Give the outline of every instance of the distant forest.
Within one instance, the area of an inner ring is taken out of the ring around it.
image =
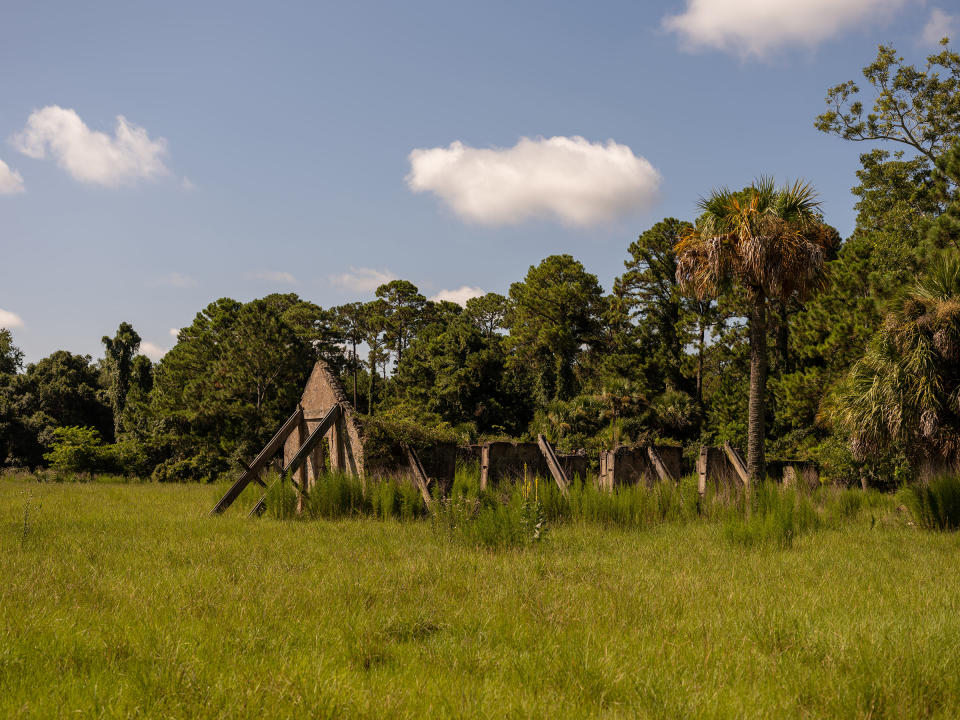
[[[139,354],[140,336],[127,322],[102,340],[106,356],[99,360],[61,350],[26,367],[10,330],[0,330],[0,464],[32,468],[58,462],[58,449],[88,450],[100,469],[162,480],[209,480],[234,471],[258,450],[294,409],[315,359],[322,358],[337,372],[358,412],[390,422],[414,424],[464,442],[543,433],[561,449],[596,449],[655,441],[696,447],[726,441],[749,450],[751,474],[761,473],[765,456],[815,460],[827,480],[883,485],[905,481],[929,457],[956,463],[960,447],[960,57],[945,44],[923,67],[908,66],[892,48],[882,46],[860,82],[845,82],[827,91],[827,109],[814,120],[822,132],[866,145],[854,186],[858,222],[850,237],[841,239],[820,212],[814,189],[802,183],[779,185],[761,176],[748,188],[704,190],[698,218],[663,218],[625,248],[624,271],[608,291],[571,255],[548,256],[511,285],[506,296],[490,293],[459,304],[428,301],[410,281],[394,280],[376,289],[376,299],[324,309],[293,294],[274,294],[245,303],[222,297],[201,310],[158,364]]]

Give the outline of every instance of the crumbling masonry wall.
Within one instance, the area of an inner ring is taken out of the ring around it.
[[[723,490],[734,491],[744,486],[745,482],[722,447],[701,447],[696,467],[700,495],[704,494],[709,486],[715,492]],[[791,460],[769,460],[766,464],[767,476],[774,481],[786,485],[804,486],[809,489],[815,489],[820,483],[819,469],[815,463],[807,461]],[[745,465],[742,470],[745,475],[746,471]]]
[[[284,445],[284,465],[288,464],[309,435],[333,406],[339,404],[342,411],[340,417],[326,435],[331,470],[362,476],[365,470],[361,428],[355,416],[354,411],[338,378],[323,361],[317,360],[303,392],[300,404],[303,409],[303,419],[299,428],[288,437]],[[321,443],[313,452],[310,459],[298,473],[297,479],[305,489],[311,487],[325,468],[324,449]]]
[[[612,451],[600,451],[600,470],[598,478],[599,486],[603,489],[612,490],[617,486],[643,484],[650,486],[659,481],[660,477],[650,457],[647,446],[631,448],[623,445]],[[681,447],[657,445],[653,447],[667,471],[674,480],[679,480],[682,472],[682,451]]]
[[[454,479],[459,449],[455,443],[436,443],[427,447],[415,450],[425,473],[430,480],[437,482],[444,494],[450,491]],[[384,457],[368,461],[366,469],[368,478],[394,478],[409,477],[411,472],[405,448],[397,442]]]
[[[481,448],[481,490],[494,486],[501,481],[522,478],[526,469],[527,477],[551,477],[551,473],[538,444],[530,442],[518,442],[496,441],[485,443]],[[585,479],[587,470],[587,457],[583,454],[557,455],[560,464],[570,481],[576,476]]]

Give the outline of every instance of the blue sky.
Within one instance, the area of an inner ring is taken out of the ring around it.
[[[151,3],[26,3],[0,10],[0,65],[4,71],[0,118],[0,318],[32,362],[59,348],[102,356],[101,338],[124,320],[134,324],[154,358],[175,342],[169,331],[188,324],[204,305],[223,295],[243,300],[289,290],[324,307],[370,296],[378,278],[411,279],[427,296],[464,287],[501,292],[549,253],[572,253],[609,289],[635,236],[664,216],[693,219],[697,198],[717,185],[742,186],[760,174],[809,179],[820,193],[826,218],[846,236],[853,227],[855,170],[864,147],[824,135],[812,128],[828,87],[859,76],[881,42],[894,44],[911,62],[921,63],[939,33],[960,30],[957,0],[671,0],[667,2]]]

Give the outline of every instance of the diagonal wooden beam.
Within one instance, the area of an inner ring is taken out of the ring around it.
[[[295,482],[291,476],[306,462],[314,448],[319,444],[323,437],[329,430],[340,416],[341,409],[338,403],[331,408],[317,426],[316,426],[291,460],[282,470],[279,478],[270,487],[289,477],[301,493],[305,493],[305,489]],[[269,489],[249,513],[248,518],[261,514],[265,508],[265,502]]]
[[[250,482],[254,481],[264,485],[259,475],[271,458],[279,452],[290,433],[299,425],[303,415],[302,407],[298,405],[297,409],[285,422],[269,442],[264,447],[242,475],[231,487],[211,511],[210,515],[216,515],[221,513],[229,507],[243,491]]]
[[[728,459],[739,477],[746,487],[750,487],[750,479],[744,462],[739,453],[731,446],[729,442],[724,442],[723,449]]]
[[[651,445],[647,446],[648,456],[655,470],[661,481],[670,482],[676,482],[676,479],[674,478],[666,467],[661,457],[655,448]]]
[[[412,447],[408,446],[406,448],[409,462],[414,479],[420,491],[428,511],[434,514],[434,509],[429,489],[430,480],[426,473],[418,456]]]
[[[539,434],[537,440],[541,451],[547,463],[549,469],[562,493],[565,497],[569,497],[569,482],[565,473],[552,447],[543,434]]]

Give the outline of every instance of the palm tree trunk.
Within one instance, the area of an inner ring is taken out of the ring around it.
[[[702,316],[699,321],[699,329],[698,352],[696,382],[696,401],[698,406],[702,409],[703,403],[703,391],[702,387],[703,383],[704,352],[705,346],[705,325]]]
[[[747,469],[752,484],[765,480],[765,459],[764,450],[765,428],[765,394],[767,375],[767,319],[765,298],[761,296],[754,299],[750,322],[750,380],[749,393]]]

